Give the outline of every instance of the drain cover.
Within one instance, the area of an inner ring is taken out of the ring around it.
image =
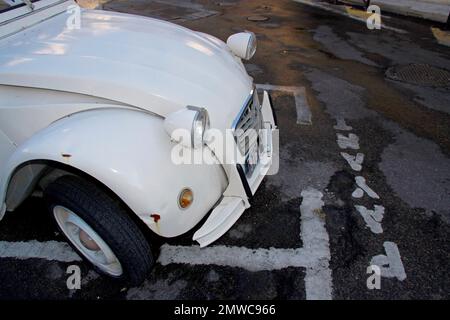
[[[442,69],[425,64],[410,64],[408,65],[402,65],[396,66],[389,68],[386,72],[386,77],[389,79],[422,86],[443,87],[450,88],[450,71]]]
[[[246,19],[253,22],[261,22],[269,20],[269,17],[260,15],[253,15],[255,16],[250,16]]]

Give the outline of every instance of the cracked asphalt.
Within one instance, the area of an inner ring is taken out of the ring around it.
[[[280,128],[280,172],[265,179],[250,208],[229,232],[216,242],[213,246],[242,247],[258,250],[302,248],[300,209],[302,202],[301,192],[311,187],[322,192],[324,204],[322,217],[329,238],[332,299],[450,299],[450,138],[450,89],[415,85],[385,79],[386,70],[395,65],[424,64],[450,71],[450,48],[438,44],[430,29],[434,23],[386,15],[386,23],[407,32],[401,33],[389,30],[367,30],[366,24],[288,0],[160,1],[102,1],[105,9],[139,14],[171,21],[195,30],[209,33],[223,40],[233,33],[248,30],[255,32],[259,40],[257,54],[245,65],[258,84],[304,87],[312,118],[312,125],[298,125],[294,96],[278,90],[271,93]],[[68,290],[66,286],[66,267],[75,263],[10,257],[0,259],[0,299],[307,299],[305,268],[289,266],[280,270],[253,271],[222,265],[158,264],[140,288],[125,288],[101,277],[82,262],[75,262],[82,268],[82,290]],[[9,213],[0,224],[0,241],[64,241],[46,211],[40,198],[32,198],[25,203],[15,212]],[[380,289],[369,290],[367,286],[368,270],[373,257],[386,254],[384,247],[385,242],[396,243],[406,279],[382,276]],[[386,209],[381,224],[383,232],[378,234],[371,232],[355,205],[371,208],[379,204]],[[380,198],[376,199],[365,195],[360,199],[352,195],[357,187],[354,179],[361,175]],[[341,149],[337,142],[337,133],[347,136],[351,133],[359,138],[359,150]],[[340,153],[365,154],[361,172],[354,171]],[[191,233],[167,242],[171,245],[193,246]],[[269,17],[267,21],[253,22],[246,18],[255,15]],[[339,119],[344,119],[349,131],[334,128]]]

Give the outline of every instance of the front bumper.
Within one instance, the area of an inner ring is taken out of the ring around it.
[[[201,248],[213,243],[229,230],[240,217],[245,210],[250,206],[249,200],[255,194],[263,179],[272,169],[278,165],[276,157],[278,153],[278,143],[274,143],[278,138],[278,132],[273,111],[270,95],[264,90],[263,97],[263,102],[261,105],[261,112],[263,125],[263,129],[260,136],[262,149],[259,153],[259,160],[250,177],[246,177],[240,163],[228,168],[229,186],[220,202],[214,209],[205,223],[193,236],[193,240],[199,243]]]

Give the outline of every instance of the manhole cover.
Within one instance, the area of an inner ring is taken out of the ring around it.
[[[425,64],[410,64],[408,65],[395,66],[390,68],[386,71],[386,77],[392,80],[404,82],[416,85],[427,86],[439,87],[443,87],[450,88],[450,71],[445,70]]]
[[[268,21],[269,19],[269,17],[260,15],[253,15],[255,16],[250,16],[246,19],[253,22],[259,22]]]

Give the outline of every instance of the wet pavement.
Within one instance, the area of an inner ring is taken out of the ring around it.
[[[385,76],[386,69],[397,65],[424,64],[450,71],[450,48],[439,45],[432,31],[433,23],[394,16],[383,16],[384,22],[393,29],[368,30],[364,23],[292,1],[113,1],[103,4],[105,9],[139,14],[171,21],[195,30],[209,33],[223,40],[233,33],[248,30],[255,32],[259,40],[257,54],[246,66],[256,83],[277,86],[304,88],[304,100],[312,115],[310,125],[299,124],[295,98],[291,91],[275,90],[271,91],[280,129],[280,173],[265,179],[250,208],[229,232],[210,247],[196,263],[191,233],[178,239],[162,242],[161,252],[177,252],[176,258],[162,258],[140,288],[125,288],[101,277],[82,262],[64,262],[42,259],[0,258],[0,298],[72,299],[302,299],[311,298],[354,299],[450,299],[450,293],[450,146],[450,88],[426,86],[389,80]],[[16,212],[8,214],[0,224],[0,257],[2,244],[22,241],[63,242],[40,199],[33,198],[24,203]],[[66,268],[74,264],[81,266],[82,290],[68,290]],[[381,289],[368,289],[367,280],[373,273],[366,270],[371,264],[381,267]],[[269,17],[261,21],[248,21],[249,16]],[[314,203],[312,216],[307,208]],[[315,195],[321,200],[312,202]]]

